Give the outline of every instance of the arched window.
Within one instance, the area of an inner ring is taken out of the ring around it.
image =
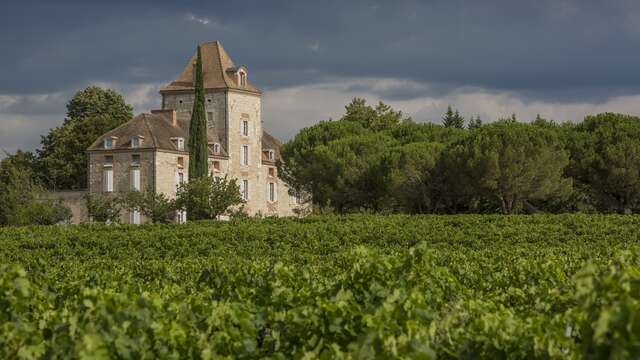
[[[247,76],[246,72],[243,71],[239,71],[239,81],[240,87],[245,88],[246,86],[247,80]]]

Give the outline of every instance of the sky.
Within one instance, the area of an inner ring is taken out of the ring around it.
[[[61,124],[66,114],[65,105],[75,92],[91,84],[119,90],[137,114],[160,106],[159,88],[177,77],[199,42],[219,40],[237,65],[246,65],[250,81],[263,90],[263,121],[266,129],[286,142],[302,128],[330,118],[339,118],[352,97],[362,97],[372,104],[383,101],[420,122],[439,122],[448,105],[460,110],[464,117],[479,115],[485,122],[515,114],[522,122],[534,119],[536,114],[558,121],[580,122],[586,115],[609,111],[640,115],[640,2],[636,0],[545,0],[331,1],[249,1],[245,0],[223,1],[14,1],[4,0],[0,14],[0,148],[11,153],[18,149],[34,150],[48,130]]]

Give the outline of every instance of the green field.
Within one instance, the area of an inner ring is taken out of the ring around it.
[[[0,228],[0,358],[51,358],[338,358],[640,358],[640,217],[591,215],[523,216],[393,216],[355,215],[285,219],[243,220],[182,225],[33,227]]]

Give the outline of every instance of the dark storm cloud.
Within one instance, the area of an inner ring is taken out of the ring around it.
[[[198,42],[220,40],[236,63],[248,66],[252,81],[265,91],[263,104],[265,125],[285,141],[302,127],[343,113],[345,104],[354,96],[365,97],[371,102],[383,100],[421,120],[438,121],[449,103],[466,115],[479,114],[487,121],[516,112],[523,118],[534,118],[537,113],[560,120],[579,120],[586,114],[608,110],[640,114],[640,71],[636,71],[640,56],[640,3],[636,0],[530,0],[340,1],[241,0],[227,1],[44,1],[22,0],[0,4],[0,150],[36,149],[41,134],[63,122],[66,103],[74,92],[90,84],[117,89],[138,113],[159,106],[158,88],[179,74]]]
[[[313,82],[326,77],[386,77],[406,79],[421,83],[440,83],[444,92],[451,86],[474,86],[490,89],[520,91],[534,97],[556,96],[584,93],[597,98],[637,89],[640,79],[636,66],[640,57],[640,6],[632,1],[460,1],[295,1],[67,2],[14,2],[5,5],[0,17],[0,43],[3,49],[0,64],[0,93],[41,93],[70,88],[91,81],[130,83],[167,81],[180,71],[197,41],[220,39],[235,59],[248,65],[257,83],[266,88],[276,88]],[[420,96],[420,91],[399,89],[395,97]]]

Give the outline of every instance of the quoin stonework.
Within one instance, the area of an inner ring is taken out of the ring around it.
[[[289,188],[278,176],[276,164],[280,156],[279,150],[280,142],[264,130],[261,114],[261,102],[262,92],[251,83],[248,69],[244,66],[236,66],[223,48],[219,41],[201,44],[205,95],[205,104],[208,127],[209,169],[212,176],[226,176],[237,179],[242,195],[246,202],[245,209],[249,215],[259,214],[284,216],[295,215],[300,207],[298,198],[289,194]],[[124,192],[136,190],[144,191],[150,188],[174,198],[179,184],[188,179],[189,150],[188,146],[189,126],[194,100],[194,86],[196,57],[195,52],[178,77],[160,90],[163,108],[138,115],[126,123],[98,138],[89,148],[89,194]],[[126,223],[142,223],[146,220],[138,212],[122,213],[122,221]],[[185,221],[184,214],[177,214],[177,221]]]

